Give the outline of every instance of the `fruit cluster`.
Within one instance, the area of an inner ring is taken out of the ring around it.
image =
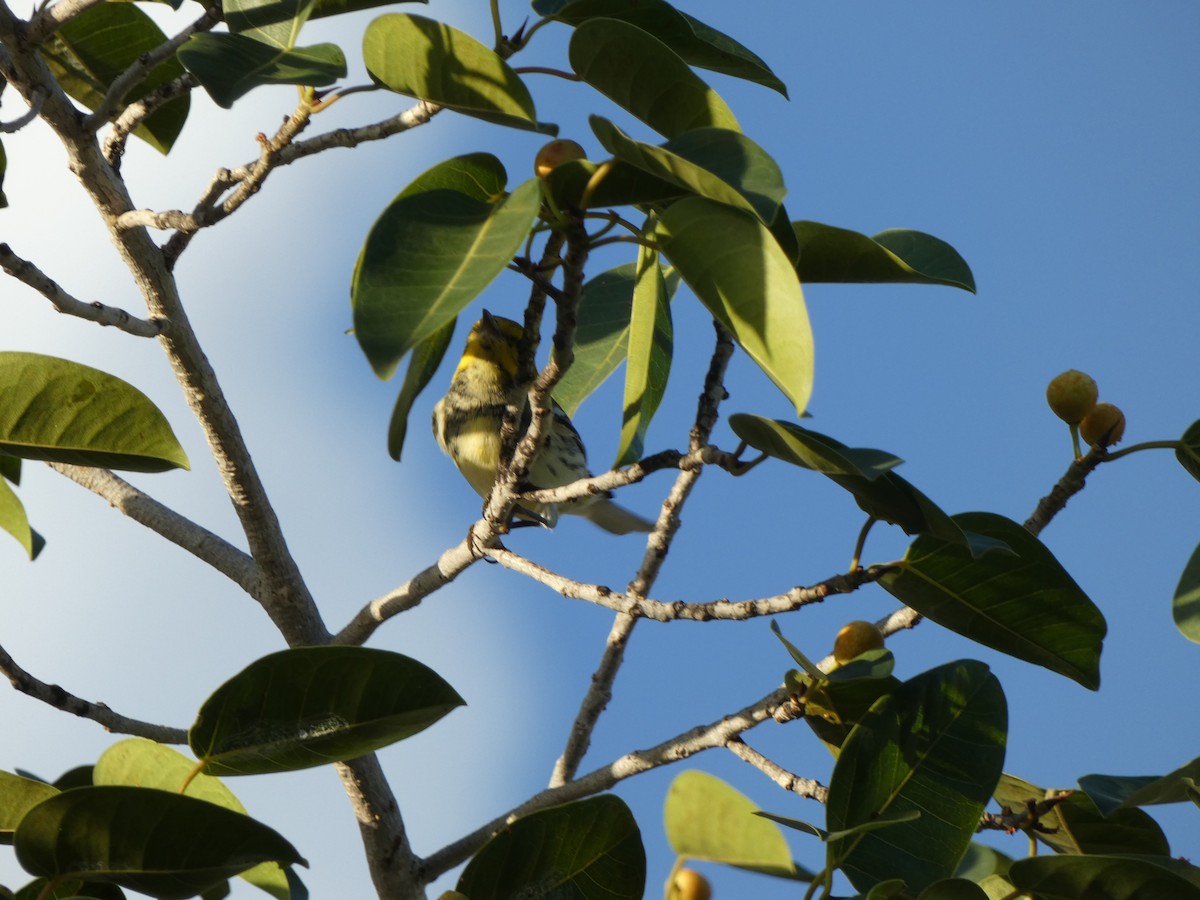
[[[1046,393],[1047,401],[1052,411],[1071,427],[1073,439],[1082,438],[1086,444],[1103,448],[1118,443],[1124,435],[1125,417],[1122,411],[1113,404],[1098,402],[1098,388],[1094,379],[1085,373],[1072,369],[1060,374],[1050,381]]]

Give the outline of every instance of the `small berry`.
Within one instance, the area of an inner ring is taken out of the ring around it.
[[[670,895],[673,900],[710,900],[712,893],[711,887],[707,879],[702,875],[694,870],[687,868],[682,868],[675,874]]]
[[[1123,436],[1125,428],[1125,415],[1119,408],[1109,403],[1098,403],[1084,418],[1079,424],[1080,435],[1087,444],[1104,447],[1118,443]]]
[[[1095,381],[1087,374],[1071,369],[1053,378],[1047,388],[1046,395],[1049,406],[1058,417],[1070,425],[1077,425],[1096,404],[1098,397],[1098,389]]]
[[[833,653],[835,660],[841,665],[870,650],[880,649],[884,647],[884,637],[873,623],[861,619],[846,624],[838,633],[835,639]]]
[[[534,166],[535,174],[539,179],[546,179],[553,170],[565,162],[587,158],[583,147],[577,142],[567,139],[557,139],[544,145],[537,153]]]

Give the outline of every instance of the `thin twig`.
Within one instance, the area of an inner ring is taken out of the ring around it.
[[[1103,448],[1092,447],[1087,454],[1073,461],[1057,484],[1052,488],[1051,492],[1039,501],[1034,512],[1023,526],[1036,537],[1066,505],[1069,499],[1084,488],[1086,477],[1106,460],[1107,453]]]
[[[133,103],[129,104],[114,122],[104,141],[103,154],[106,160],[115,168],[119,168],[128,138],[144,121],[169,102],[183,96],[199,86],[199,82],[191,73],[187,73],[163,84]]]
[[[36,265],[13,252],[7,243],[0,243],[0,267],[8,274],[32,288],[51,302],[57,311],[106,326],[110,326],[129,334],[140,337],[157,337],[161,332],[161,322],[154,320],[139,319],[122,309],[97,302],[89,303],[79,300],[62,289],[58,284],[43,273]]]
[[[1040,820],[1074,793],[1069,790],[1052,794],[1042,799],[1029,799],[1017,811],[1005,806],[999,814],[984,813],[975,831],[998,830],[1011,834],[1018,830],[1022,830],[1043,833],[1056,833],[1057,829],[1044,826]]]
[[[39,114],[47,96],[47,92],[40,87],[34,89],[31,95],[31,103],[29,109],[19,117],[9,122],[0,122],[0,134],[7,134],[14,133],[32,122]]]
[[[164,744],[187,744],[187,732],[181,729],[133,719],[115,712],[105,704],[86,700],[67,691],[55,684],[48,684],[38,679],[18,665],[4,648],[0,645],[0,670],[17,690],[56,709],[97,722],[109,732],[139,736]]]
[[[777,785],[785,790],[795,793],[802,797],[826,803],[829,789],[813,779],[803,778],[784,769],[776,763],[749,746],[739,736],[731,739],[725,746],[734,755],[758,769]]]

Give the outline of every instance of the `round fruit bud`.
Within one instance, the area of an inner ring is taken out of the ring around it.
[[[1084,418],[1079,424],[1080,435],[1087,444],[1103,447],[1118,443],[1123,436],[1125,428],[1125,416],[1119,408],[1109,403],[1098,403]]]
[[[1098,396],[1098,389],[1095,381],[1087,374],[1071,369],[1052,379],[1047,388],[1046,395],[1049,406],[1058,417],[1070,425],[1076,425],[1087,415],[1096,404]]]
[[[675,874],[670,895],[674,900],[710,900],[712,893],[711,887],[707,879],[702,875],[694,870],[687,868],[682,868]]]
[[[546,179],[553,170],[563,163],[574,160],[586,158],[586,154],[582,146],[573,140],[565,139],[557,139],[544,145],[536,155],[534,168],[536,176],[540,179]]]
[[[839,664],[843,664],[870,650],[880,649],[884,648],[884,637],[872,622],[857,620],[846,624],[838,633],[835,639],[833,651],[834,658]]]

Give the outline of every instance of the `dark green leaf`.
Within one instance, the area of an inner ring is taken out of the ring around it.
[[[661,250],[712,315],[732,333],[737,342],[792,402],[798,415],[802,416],[812,390],[813,364],[812,334],[801,288],[789,261],[769,231],[753,216],[704,198],[688,196],[663,210],[657,235]]]
[[[1174,621],[1178,629],[1185,637],[1194,642],[1200,643],[1200,546],[1198,546],[1190,558],[1181,576],[1173,597],[1172,610]]]
[[[329,85],[346,75],[346,59],[340,48],[330,42],[299,48],[284,49],[241,34],[217,33],[194,34],[178,51],[178,56],[186,68],[199,80],[213,100],[222,107],[229,108],[239,98],[255,88],[265,85],[296,84],[314,86]]]
[[[160,472],[172,468],[189,468],[187,457],[162,413],[140,391],[120,379],[90,367],[54,357],[22,352],[0,352],[0,451],[18,457],[144,472]]]
[[[5,531],[14,537],[26,552],[30,559],[34,559],[33,534],[23,505],[15,493],[5,480],[0,479],[0,530]]]
[[[21,460],[20,458],[0,453],[0,477],[10,482],[15,485],[19,485],[21,472]]]
[[[90,110],[98,109],[112,83],[145,53],[166,42],[166,36],[147,14],[132,3],[101,3],[92,6],[65,22],[45,44],[43,51],[48,66],[66,92]],[[165,104],[145,119],[133,133],[164,154],[170,151],[189,113],[190,101],[186,94]],[[177,59],[170,57],[153,69],[145,79],[130,90],[123,102],[131,103],[146,96],[159,87],[183,74],[183,67]]]
[[[554,132],[555,128],[538,124],[533,100],[521,78],[494,52],[470,36],[445,24],[420,16],[398,13],[379,16],[369,24],[363,38],[363,56],[367,69],[375,79],[391,90],[497,124],[524,129]]]
[[[956,877],[965,878],[977,883],[982,882],[986,877],[996,874],[1004,876],[1012,862],[1012,858],[993,848],[973,841],[968,848],[956,871]]]
[[[474,900],[493,900],[603,897],[607,900],[641,900],[645,889],[646,861],[640,833],[629,808],[615,795],[603,795],[535,812],[516,821],[495,834],[466,866],[456,888]]]
[[[1103,615],[1039,539],[1011,520],[991,513],[963,513],[953,518],[963,529],[1005,542],[1017,554],[991,553],[974,559],[966,549],[930,536],[919,536],[909,549],[900,568],[884,576],[879,583],[902,602],[936,622],[979,643],[1058,672],[1095,691],[1099,686],[1099,661],[1106,625]]]
[[[1030,833],[1040,841],[1060,853],[1104,855],[1109,854],[1134,854],[1169,855],[1169,846],[1161,829],[1149,815],[1139,809],[1117,809],[1106,815],[1102,814],[1096,803],[1084,792],[1075,792],[1038,819],[1045,828]],[[1012,810],[1022,810],[1029,801],[1040,801],[1052,793],[1023,780],[1005,773],[994,792],[997,803]]]
[[[189,745],[209,774],[241,775],[295,770],[358,757],[422,731],[465,701],[437,673],[415,660],[399,654],[366,648],[325,646],[285,650],[257,660],[220,687],[206,700],[189,732]]]
[[[204,801],[164,791],[122,786],[83,787],[56,795],[30,810],[17,828],[14,843],[18,861],[30,873],[48,877],[83,878],[107,881],[162,898],[188,898],[258,863],[271,860],[287,864],[304,864],[303,859],[281,835],[255,820]]]
[[[594,115],[588,118],[593,131],[602,144],[616,159],[677,186],[681,192],[692,193],[753,213],[769,226],[777,214],[786,192],[779,167],[764,150],[740,132],[721,128],[699,128],[685,132],[659,146],[634,140],[606,119]]]
[[[52,886],[49,879],[38,878],[26,884],[14,894],[9,895],[0,890],[0,898],[10,897],[14,900],[78,900],[82,898],[89,900],[125,900],[126,894],[114,884],[99,882],[87,882],[76,879],[55,879]]]
[[[600,165],[594,162],[582,159],[568,161],[554,168],[545,179],[549,192],[561,208],[583,208],[585,189],[592,188],[586,199],[588,209],[607,209],[619,206],[656,204],[681,197],[687,192],[673,182],[658,178],[643,170],[620,161],[608,161],[609,169],[593,185],[592,180]]]
[[[673,137],[690,130],[709,126],[739,130],[738,124],[730,109],[715,91],[691,71],[687,64],[666,45],[638,27],[616,19],[598,18],[588,20],[577,27],[570,40],[569,57],[573,71],[598,91],[666,137]]]
[[[687,770],[675,777],[668,790],[663,813],[667,839],[676,854],[691,858],[712,861],[779,877],[808,881],[812,877],[794,864],[786,839],[775,825],[756,814],[757,806],[753,801],[720,779],[698,770]]]
[[[590,18],[613,18],[631,23],[660,40],[691,65],[744,79],[770,88],[787,97],[787,88],[774,74],[763,60],[736,41],[661,0],[540,0],[535,0],[533,7],[540,15],[548,16],[572,25],[578,25]]]
[[[0,142],[0,209],[8,207],[8,202],[3,190],[3,183],[6,172],[6,163],[7,165],[6,154],[2,142]]]
[[[876,702],[843,743],[830,783],[827,807],[827,829],[836,833],[867,824],[883,815],[898,816],[914,811],[923,813],[915,822],[842,840],[832,850],[844,873],[860,892],[889,878],[903,878],[911,891],[920,891],[934,882],[952,876],[969,843],[1003,764],[1007,725],[1006,701],[998,681],[981,662],[961,661],[933,669],[910,680]]]
[[[902,283],[942,284],[975,292],[975,282],[970,269],[955,249],[942,240],[921,232],[899,229],[884,231],[870,238],[857,232],[809,221],[797,221],[792,224],[801,250],[797,270],[802,282]]]
[[[1197,420],[1186,430],[1181,439],[1181,446],[1176,449],[1176,456],[1181,465],[1196,479],[1200,482],[1200,420]]]
[[[370,9],[394,4],[398,2],[412,2],[427,3],[429,0],[316,0],[309,17],[311,19],[345,14],[365,9]]]
[[[1096,803],[1100,810],[1107,814],[1120,807],[1126,807],[1183,802],[1189,801],[1192,783],[1200,779],[1200,757],[1163,776],[1124,776],[1088,775],[1079,779],[1079,784]]]
[[[928,887],[919,895],[918,900],[988,900],[988,895],[980,886],[973,882],[962,878],[954,878],[936,882]]]
[[[737,436],[755,449],[798,466],[829,475],[852,475],[871,481],[903,462],[900,458],[880,450],[851,448],[823,435],[795,424],[748,414],[730,415],[729,425]]]
[[[95,783],[93,779],[94,765],[81,765],[68,770],[55,779],[53,785],[61,791],[84,786],[90,786]]]
[[[395,404],[388,429],[388,452],[394,460],[400,461],[407,428],[407,419],[413,403],[435,374],[452,339],[457,319],[454,318],[428,337],[421,341],[413,348],[405,378]]]
[[[1150,858],[1065,855],[1031,857],[1014,861],[1008,878],[1017,889],[1035,894],[1041,900],[1092,900],[1097,897],[1106,900],[1199,900],[1200,886],[1196,881],[1195,868],[1179,861]]]
[[[231,33],[243,35],[281,50],[290,50],[295,46],[299,33],[308,17],[315,0],[224,0],[222,5],[225,22]]]
[[[129,738],[109,747],[98,760],[92,772],[92,779],[96,785],[119,785],[148,788],[185,794],[246,816],[247,810],[229,788],[217,778],[196,771],[198,763],[167,746],[141,738]],[[277,862],[270,861],[261,863],[240,873],[239,877],[279,900],[292,900],[286,872]]]
[[[44,782],[0,771],[0,844],[11,844],[13,840],[13,833],[25,814],[32,808],[46,799],[59,793],[58,789]]]
[[[492,185],[496,173],[476,155],[439,164],[436,178],[429,171],[393,200],[372,227],[359,256],[351,286],[355,336],[375,371],[381,378],[389,378],[407,351],[444,328],[504,269],[519,250],[538,211],[541,197],[537,180],[528,180],[509,195],[480,199],[481,190]],[[442,183],[457,183],[456,187],[430,187]]]
[[[643,456],[646,430],[662,399],[668,378],[673,348],[673,332],[670,314],[668,291],[656,251],[640,245],[629,330],[628,352],[621,435],[614,468],[634,462]]]
[[[585,284],[578,314],[574,363],[554,388],[554,398],[569,415],[574,415],[581,403],[605,381],[626,357],[637,268],[635,263],[628,263],[599,274]],[[679,282],[678,275],[672,272],[664,276],[668,297],[674,294]]]

